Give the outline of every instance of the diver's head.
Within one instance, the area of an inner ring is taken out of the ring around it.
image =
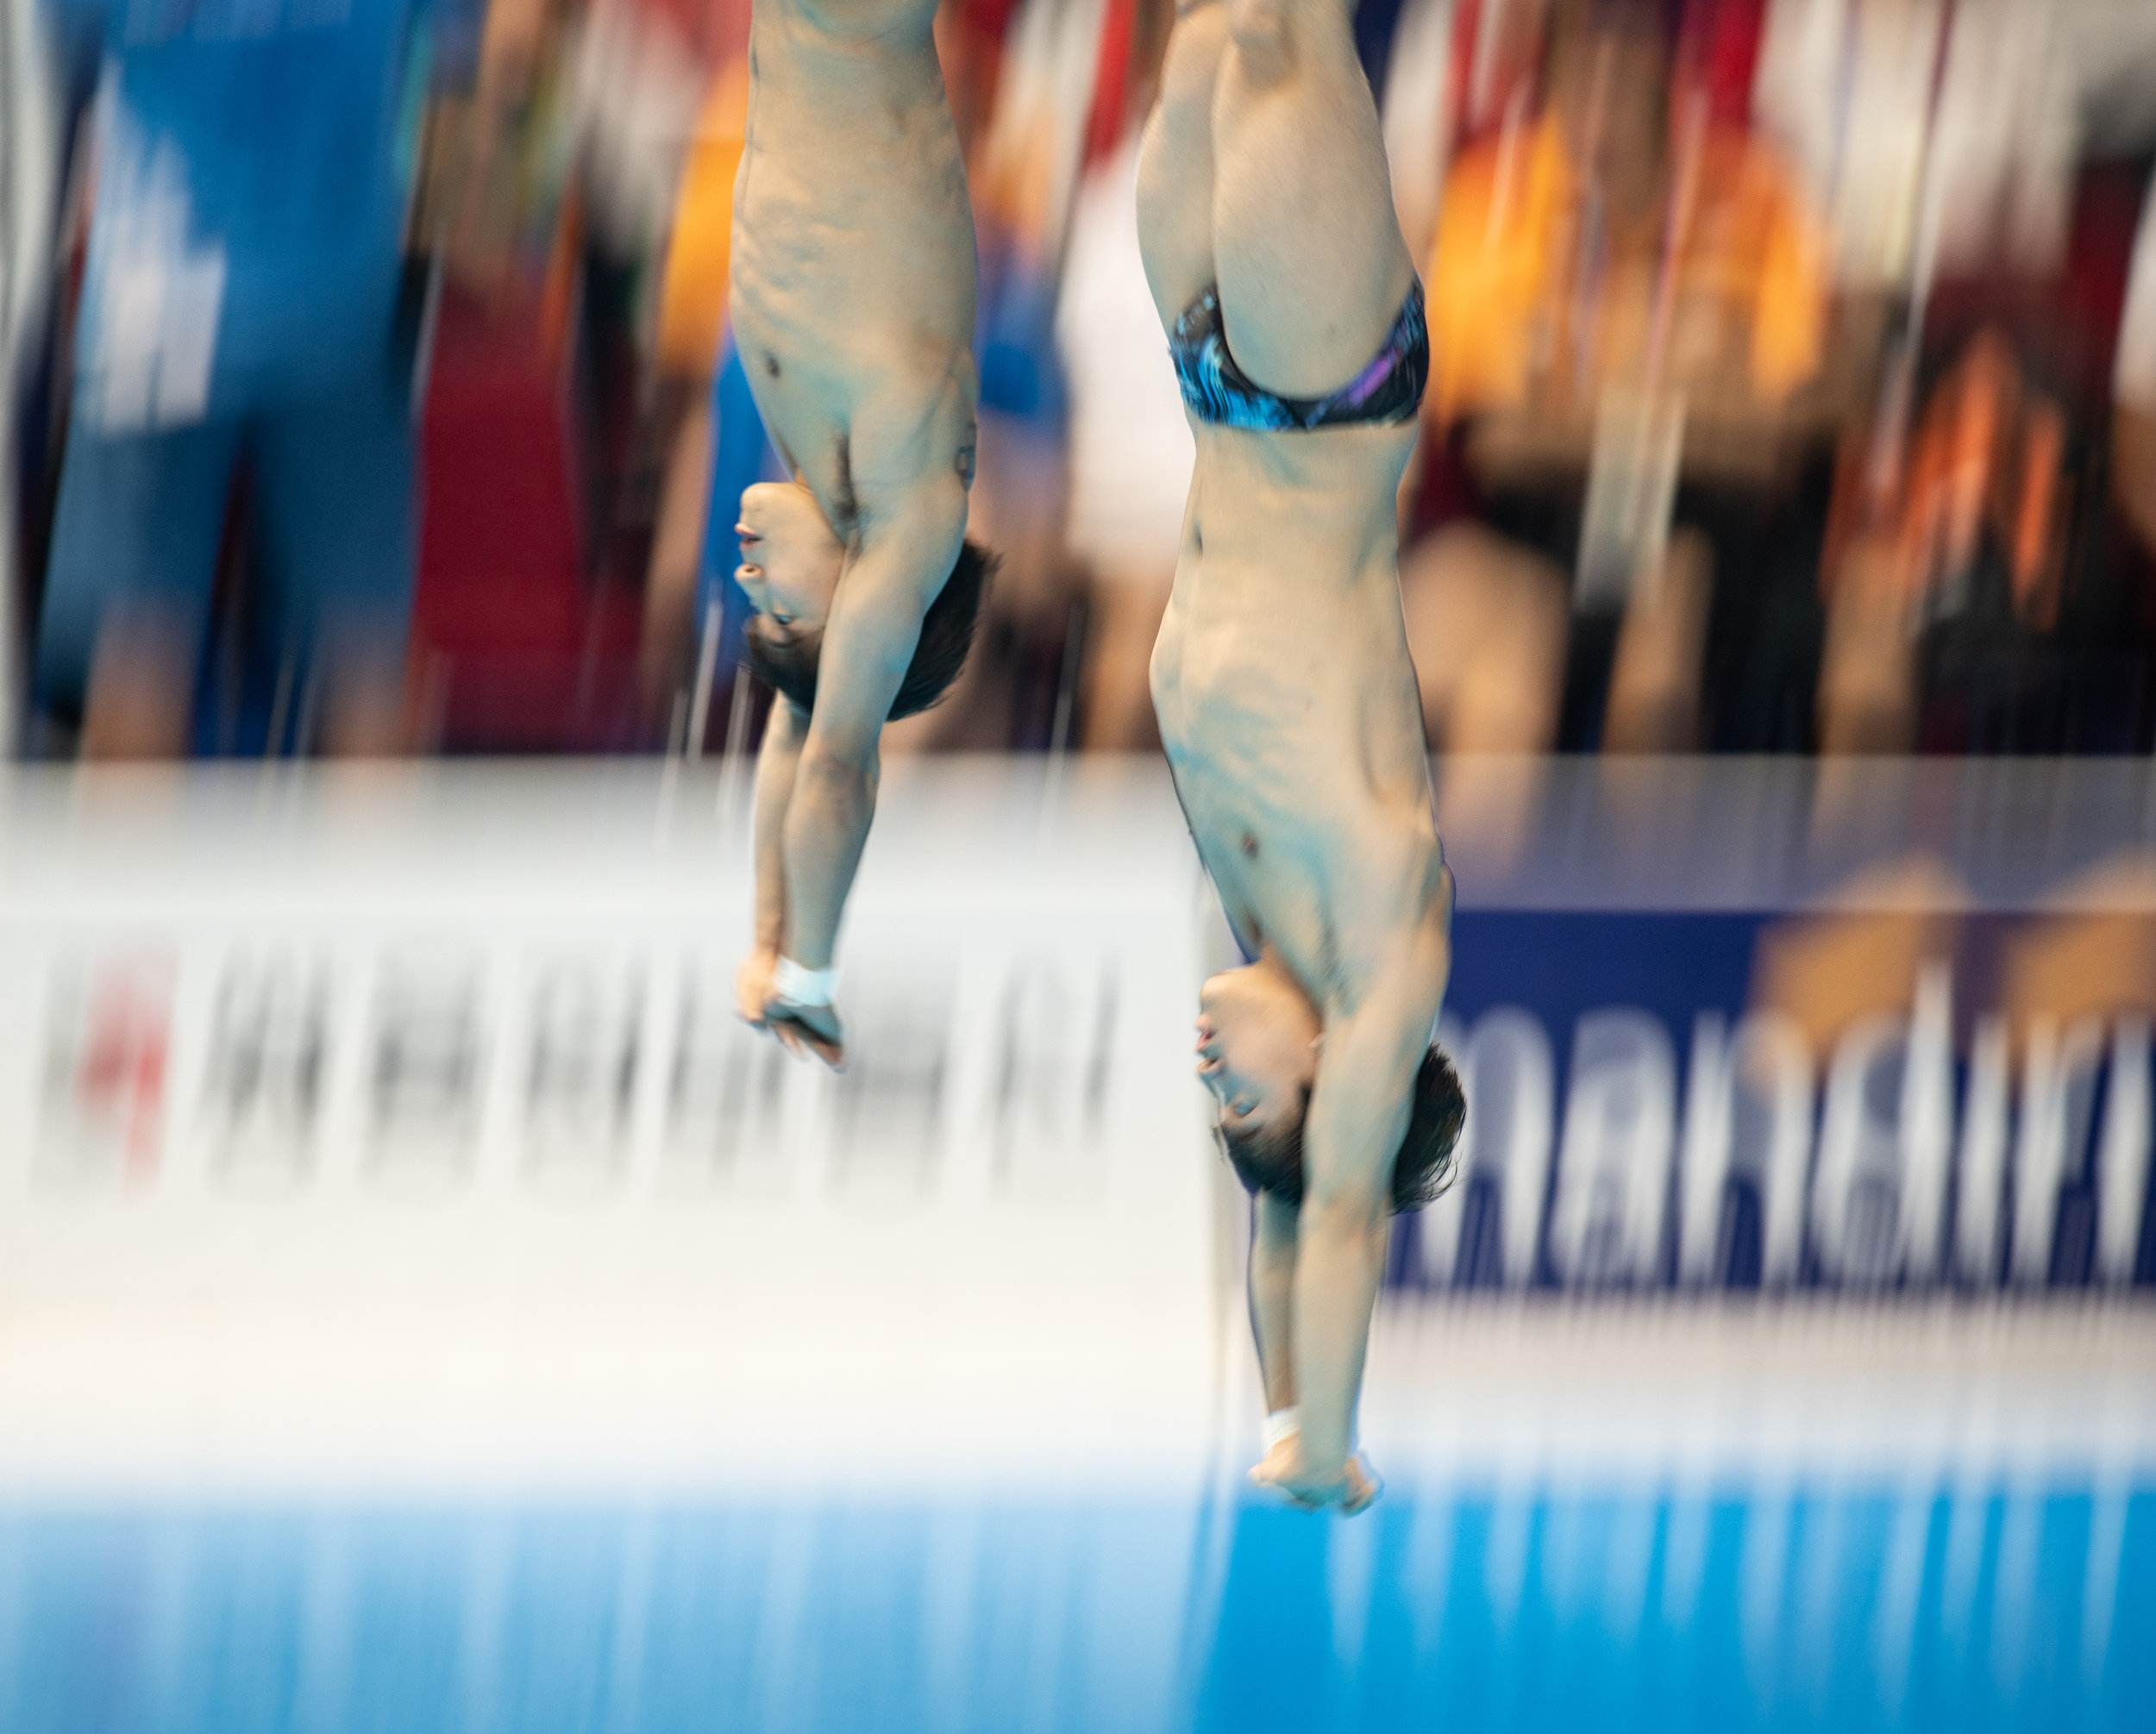
[[[1213,976],[1202,989],[1200,1029],[1200,1075],[1221,1105],[1217,1130],[1228,1158],[1247,1190],[1269,1192],[1291,1205],[1300,1205],[1304,1191],[1303,1135],[1321,1037],[1317,1014],[1300,989],[1269,961]],[[1395,1158],[1389,1190],[1394,1211],[1418,1210],[1451,1182],[1465,1107],[1463,1086],[1448,1057],[1433,1043],[1418,1068],[1407,1127]]]
[[[811,491],[800,483],[758,484],[744,491],[737,529],[743,560],[735,576],[755,610],[744,633],[750,670],[805,713],[813,710],[824,629],[831,610],[845,554]],[[996,560],[978,544],[966,541],[939,593],[924,615],[915,650],[887,716],[893,720],[928,709],[944,697],[964,663]]]

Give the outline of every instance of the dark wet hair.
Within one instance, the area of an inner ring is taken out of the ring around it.
[[[964,541],[948,579],[924,617],[917,647],[887,715],[892,721],[928,710],[944,698],[963,666],[974,639],[980,609],[999,561],[995,555],[969,539]],[[749,669],[805,713],[813,711],[822,644],[821,630],[784,638],[773,631],[760,615],[751,617],[744,634]]]
[[[1464,1121],[1465,1102],[1463,1084],[1449,1056],[1433,1042],[1418,1069],[1409,1122],[1392,1169],[1391,1205],[1395,1214],[1418,1210],[1433,1201],[1457,1177],[1456,1149]],[[1248,1191],[1266,1191],[1292,1205],[1300,1205],[1304,1192],[1303,1148],[1304,1114],[1259,1135],[1219,1133],[1228,1160]]]

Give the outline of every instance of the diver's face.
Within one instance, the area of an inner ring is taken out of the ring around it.
[[[830,528],[811,490],[797,482],[750,485],[743,494],[736,530],[743,559],[735,576],[755,610],[769,626],[785,633],[805,634],[820,630],[828,617],[843,562],[843,550]]]
[[[1198,1033],[1199,1074],[1220,1104],[1221,1129],[1231,1135],[1263,1136],[1294,1122],[1301,1114],[1315,1074],[1319,1023],[1307,998],[1271,965],[1262,963],[1216,974],[1202,988]]]

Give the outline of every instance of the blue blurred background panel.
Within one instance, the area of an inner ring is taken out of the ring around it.
[[[7,1727],[137,1734],[354,1733],[419,1727],[565,1734],[599,1730],[931,1731],[1341,1729],[1396,1725],[1614,1731],[2140,1729],[2156,1697],[2156,1657],[2135,1637],[2156,1621],[2156,1487],[1924,1486],[1656,1490],[1427,1489],[1386,1500],[1365,1524],[1347,1527],[1215,1492],[1188,1504],[893,1503],[12,1513],[0,1528],[6,1575]]]

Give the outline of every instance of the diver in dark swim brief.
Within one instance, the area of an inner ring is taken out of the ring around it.
[[[1466,1104],[1457,1072],[1432,1040],[1450,968],[1452,885],[1432,816],[1429,761],[1396,573],[1399,493],[1432,357],[1423,297],[1390,197],[1382,133],[1342,0],[1180,0],[1139,178],[1139,241],[1193,429],[1195,458],[1175,585],[1150,667],[1162,742],[1200,854],[1248,964],[1213,975],[1201,988],[1198,1052],[1225,1153],[1253,1198],[1249,1298],[1267,1418],[1255,1480],[1305,1506],[1359,1512],[1379,1491],[1357,1439],[1357,1414],[1392,1216],[1428,1202],[1451,1179]],[[1244,369],[1300,394],[1263,389]]]

